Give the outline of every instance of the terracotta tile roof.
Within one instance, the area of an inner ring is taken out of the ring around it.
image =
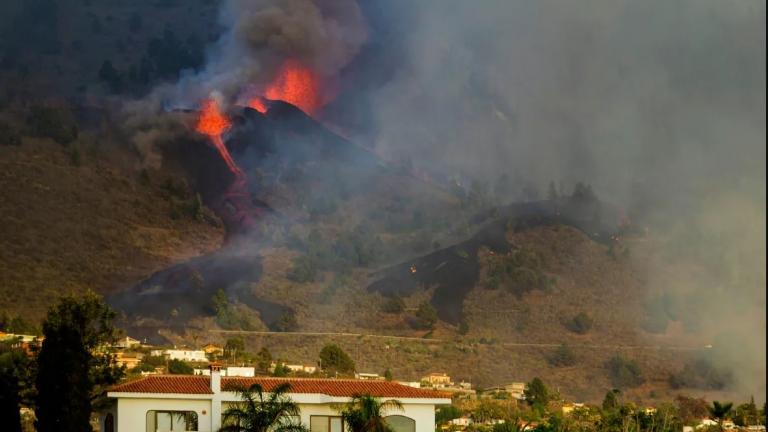
[[[344,379],[287,378],[265,377],[222,377],[222,390],[231,391],[239,387],[248,387],[257,383],[261,385],[265,391],[269,391],[277,385],[286,382],[291,385],[291,393],[304,394],[320,394],[339,397],[349,397],[355,394],[369,394],[373,396],[385,398],[451,398],[449,393],[411,387],[392,382]],[[210,386],[210,378],[206,376],[174,375],[152,375],[117,385],[111,388],[109,392],[148,393],[211,394]]]
[[[111,388],[109,392],[146,393],[167,393],[184,394],[212,394],[209,377],[205,376],[179,375],[149,375],[141,378],[116,385]]]
[[[222,390],[234,390],[237,386],[246,387],[258,383],[267,391],[282,383],[287,382],[291,385],[290,393],[307,394],[323,394],[331,396],[348,397],[353,395],[366,393],[378,397],[407,398],[450,398],[449,393],[411,387],[392,382],[382,381],[343,379],[290,378],[262,377],[248,378],[244,377],[222,377]]]

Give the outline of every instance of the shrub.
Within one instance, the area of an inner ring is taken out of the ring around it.
[[[286,311],[288,312],[283,313],[275,325],[275,330],[282,332],[290,332],[295,331],[299,328],[295,312],[291,311]]]
[[[570,347],[564,344],[555,350],[555,352],[548,358],[549,362],[552,366],[559,367],[565,367],[572,366],[576,363],[576,359]]]
[[[593,324],[593,320],[586,312],[581,312],[574,316],[571,320],[566,323],[566,328],[575,333],[580,334],[585,334],[591,329]]]
[[[65,145],[77,139],[79,132],[78,127],[73,116],[69,110],[50,107],[35,106],[31,108],[30,112],[27,118],[27,125],[33,135],[37,136],[50,138],[60,144]]]
[[[293,261],[293,268],[288,272],[287,277],[290,280],[301,283],[306,283],[314,281],[317,275],[317,264],[312,258],[306,255],[297,257]]]
[[[437,313],[433,306],[428,302],[424,302],[419,305],[415,315],[416,319],[414,323],[413,322],[413,327],[419,329],[433,329],[438,319]]]
[[[168,373],[173,374],[178,374],[191,375],[194,373],[194,369],[190,365],[185,362],[181,360],[174,359],[169,361],[168,366]]]
[[[353,373],[355,370],[355,365],[351,357],[337,345],[333,344],[328,344],[323,347],[319,354],[322,369],[328,372],[348,373]]]
[[[405,303],[401,297],[395,294],[387,298],[382,306],[382,311],[386,313],[393,314],[399,314],[403,312],[405,308]]]
[[[641,385],[644,381],[640,368],[636,361],[632,359],[627,359],[619,355],[616,355],[609,360],[606,364],[613,386],[619,388],[632,388]]]

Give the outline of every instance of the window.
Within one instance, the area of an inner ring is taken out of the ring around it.
[[[345,428],[341,417],[337,416],[310,416],[310,432],[344,432]]]
[[[415,432],[415,420],[401,415],[393,415],[385,417],[386,423],[392,428],[393,432]]]
[[[153,410],[147,412],[146,419],[146,432],[198,431],[198,417],[196,412],[192,411],[157,411]]]

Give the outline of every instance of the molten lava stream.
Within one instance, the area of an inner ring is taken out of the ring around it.
[[[221,112],[215,99],[208,99],[202,103],[201,112],[196,127],[197,131],[208,136],[232,173],[238,178],[245,175],[236,164],[224,143],[221,136],[231,125],[230,121]]]
[[[210,135],[211,140],[232,173],[238,178],[243,177],[244,175],[243,171],[237,166],[231,155],[225,145],[220,135]]]

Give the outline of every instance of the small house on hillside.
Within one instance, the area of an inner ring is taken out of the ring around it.
[[[117,348],[124,349],[128,349],[136,347],[141,345],[141,342],[138,340],[127,336],[120,339],[115,342],[113,346]]]

